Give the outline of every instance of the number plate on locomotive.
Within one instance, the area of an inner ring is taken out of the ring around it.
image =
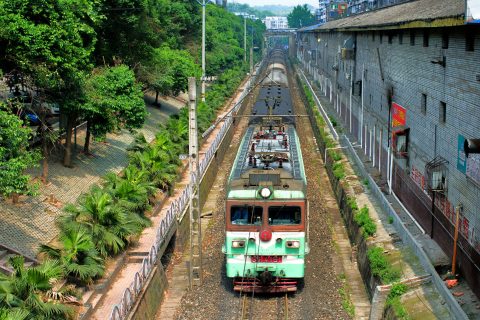
[[[251,256],[251,262],[254,263],[282,263],[282,256]]]

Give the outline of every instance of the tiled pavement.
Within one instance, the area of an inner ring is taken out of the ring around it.
[[[133,142],[133,135],[124,129],[117,134],[109,134],[105,143],[92,142],[91,151],[95,156],[86,156],[79,152],[83,149],[84,133],[81,129],[77,135],[77,154],[74,158],[73,168],[67,168],[62,165],[62,152],[58,149],[53,153],[49,162],[49,184],[45,186],[40,186],[39,195],[35,197],[21,197],[19,204],[13,205],[8,201],[0,201],[0,243],[15,249],[28,256],[34,257],[37,253],[38,246],[43,243],[47,243],[54,239],[58,233],[55,220],[61,213],[61,207],[67,203],[73,203],[94,184],[98,183],[105,174],[110,171],[118,173],[126,166],[127,162],[126,148]],[[144,126],[140,131],[145,135],[147,141],[152,141],[160,123],[165,122],[169,115],[177,112],[183,103],[170,98],[162,101],[162,108],[147,106],[149,115]],[[41,166],[28,172],[34,177],[41,175]],[[146,96],[147,102],[152,102],[152,97]]]

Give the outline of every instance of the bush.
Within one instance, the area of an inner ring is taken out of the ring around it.
[[[383,284],[388,284],[400,280],[400,272],[393,269],[391,263],[387,259],[383,251],[383,248],[379,247],[375,247],[367,249],[367,254],[372,272],[373,275],[379,277]]]
[[[340,162],[337,162],[333,164],[333,168],[332,166],[334,176],[339,180],[343,179],[345,177],[345,173],[344,164]]]
[[[402,305],[400,297],[405,293],[406,293],[408,289],[407,285],[399,283],[394,283],[392,286],[391,290],[387,298],[386,305],[392,307],[397,318],[405,320],[410,319],[410,316],[409,316],[407,311],[403,305]]]
[[[372,236],[376,233],[377,227],[373,220],[369,215],[369,210],[365,205],[356,215],[355,213],[354,219],[362,229],[362,233],[364,237],[367,237]]]
[[[354,197],[347,197],[347,205],[351,208],[352,212],[353,210],[354,212],[358,210],[358,203],[357,205],[356,201]]]

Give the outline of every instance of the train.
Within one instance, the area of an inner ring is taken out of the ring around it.
[[[269,55],[268,65],[264,77],[259,84],[259,93],[249,118],[248,126],[242,139],[227,183],[225,207],[225,238],[222,250],[225,255],[226,276],[233,287],[233,291],[266,293],[295,292],[302,285],[305,272],[305,258],[309,252],[308,239],[308,221],[309,211],[306,193],[307,184],[299,138],[296,130],[286,66],[286,53],[282,50],[273,50]]]

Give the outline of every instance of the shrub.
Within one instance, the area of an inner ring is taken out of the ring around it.
[[[362,229],[362,233],[364,237],[367,237],[372,236],[376,233],[377,227],[373,220],[369,215],[369,210],[365,205],[356,215],[355,213],[354,219]]]
[[[358,204],[356,203],[356,199],[353,197],[347,197],[347,204],[351,209],[351,210],[355,212],[356,211],[358,210]]]
[[[383,251],[383,248],[379,247],[374,247],[367,250],[367,254],[372,272],[373,275],[377,276],[381,279],[382,283],[387,284],[391,283],[400,279],[400,272],[393,269],[391,263],[387,259]]]
[[[407,285],[399,283],[394,283],[392,286],[391,290],[387,298],[386,305],[392,307],[397,318],[405,320],[410,319],[410,316],[409,316],[407,311],[401,302],[401,301],[400,297],[405,293],[406,293],[408,289]]]
[[[336,178],[340,180],[344,178],[345,177],[345,173],[344,164],[340,162],[336,162],[335,164],[334,162],[332,169],[333,169],[333,173]]]

